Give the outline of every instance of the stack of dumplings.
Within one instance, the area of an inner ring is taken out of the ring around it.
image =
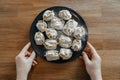
[[[57,16],[53,10],[46,10],[43,14],[43,20],[38,20],[37,24],[36,22],[36,27],[38,30],[39,31],[35,33],[34,38],[36,45],[43,45],[46,50],[45,55],[43,56],[45,56],[47,61],[54,61],[62,59],[63,60],[67,60],[71,58],[75,53],[73,53],[73,51],[77,51],[81,50],[82,44],[82,38],[85,34],[86,33],[84,27],[78,24],[78,22],[73,19],[72,20],[72,16],[69,10],[63,10],[59,11],[58,15]],[[58,52],[58,47],[60,48]]]

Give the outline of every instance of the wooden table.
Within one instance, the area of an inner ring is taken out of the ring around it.
[[[103,79],[106,80],[120,80],[120,0],[60,0],[10,0],[0,0],[0,80],[15,80],[16,78],[15,57],[29,40],[29,32],[31,24],[34,19],[39,13],[41,11],[49,7],[59,5],[66,6],[71,8],[78,12],[84,19],[86,21],[89,31],[89,41],[94,45],[102,59],[102,67]],[[31,71],[28,80],[90,80],[89,75],[87,74],[83,60],[79,59],[74,60],[74,61],[62,64],[55,64],[47,62],[46,62],[38,57],[37,60],[39,64]]]

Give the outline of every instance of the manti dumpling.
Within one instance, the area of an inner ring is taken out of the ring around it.
[[[59,54],[57,50],[49,50],[47,51],[46,52],[45,56],[47,60],[48,61],[52,61],[60,59]]]
[[[54,40],[46,39],[45,44],[44,42],[44,47],[47,49],[56,49],[57,48],[57,44],[58,44],[56,40]]]
[[[62,34],[59,38],[59,45],[64,48],[68,48],[71,47],[72,41],[70,37],[63,35]]]
[[[42,32],[44,32],[45,31],[47,27],[47,23],[45,21],[41,20],[39,20],[36,25],[37,29]]]
[[[71,19],[67,21],[63,29],[63,31],[66,35],[71,36],[78,24],[74,19]]]
[[[59,17],[60,17],[65,20],[69,20],[72,16],[70,12],[67,10],[61,10],[59,13]]]
[[[62,30],[64,25],[64,20],[61,19],[57,17],[54,17],[51,21],[51,27],[54,28],[58,30]]]
[[[37,45],[42,45],[44,43],[45,39],[44,35],[40,32],[36,32],[34,38],[35,41]]]
[[[50,21],[55,15],[54,11],[48,10],[46,10],[43,14],[43,20],[48,21]]]
[[[47,28],[45,32],[46,32],[47,37],[50,39],[55,39],[57,36],[58,35],[56,30],[52,28]]]
[[[83,26],[79,26],[81,27],[76,27],[74,34],[74,37],[77,39],[81,39],[84,34],[85,36],[85,28],[84,30]]]
[[[75,39],[72,44],[72,49],[75,51],[79,51],[81,49],[82,45],[82,44],[81,40],[79,40]]]
[[[59,53],[60,57],[64,60],[70,59],[71,58],[73,53],[72,53],[71,49],[69,49],[61,48]]]

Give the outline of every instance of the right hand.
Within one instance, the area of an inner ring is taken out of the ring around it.
[[[102,80],[101,66],[101,59],[94,47],[88,42],[86,47],[83,53],[83,58],[85,63],[86,69],[91,78],[91,80]]]

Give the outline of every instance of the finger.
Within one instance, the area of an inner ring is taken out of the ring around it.
[[[33,61],[35,57],[35,52],[33,51],[30,57],[28,58]]]
[[[32,63],[32,66],[35,66],[37,64]]]
[[[31,44],[30,41],[29,43],[25,45],[23,49],[21,50],[20,54],[25,56],[25,54],[29,48]]]
[[[27,51],[25,56],[28,57],[32,54],[28,51]]]
[[[33,61],[32,64],[32,66],[38,65],[37,64],[36,65]]]
[[[34,60],[33,62],[34,64],[38,64],[37,61]]]
[[[97,54],[96,50],[95,49],[89,42],[87,42],[88,46],[90,49],[92,54]]]
[[[93,46],[88,42],[88,46],[90,47],[91,51],[91,58],[92,60],[96,59],[100,57],[99,55]]]
[[[87,46],[89,45],[87,45],[84,50],[84,52],[89,53],[91,52],[91,49]]]
[[[90,61],[86,53],[85,52],[81,53],[83,54],[83,59],[85,62],[85,64],[89,63]]]

